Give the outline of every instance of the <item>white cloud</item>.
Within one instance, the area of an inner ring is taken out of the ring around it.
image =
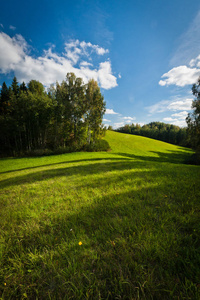
[[[191,110],[191,107],[193,99],[187,98],[186,99],[182,99],[175,101],[171,102],[167,107],[168,110],[176,111],[179,110]]]
[[[103,122],[111,122],[111,120],[105,119],[103,119]]]
[[[73,64],[76,64],[78,61],[81,54],[81,49],[77,47],[79,44],[79,40],[75,40],[77,41],[70,41],[69,43],[65,43],[65,52],[66,50],[65,56],[72,61]]]
[[[0,27],[4,28],[3,24],[0,24]]]
[[[164,74],[163,74],[161,78],[164,78],[164,80],[160,80],[159,83],[161,86],[170,85],[174,84],[174,85],[182,87],[186,85],[194,84],[197,80],[200,75],[200,69],[198,68],[190,68],[186,66],[180,66],[172,69],[168,72]]]
[[[102,49],[97,45],[92,45],[91,43],[79,42],[79,40],[71,41],[65,44],[65,52],[63,55],[59,55],[52,51],[52,47],[44,51],[43,56],[35,58],[28,54],[28,45],[21,35],[16,35],[12,38],[3,32],[0,32],[0,73],[8,73],[12,71],[14,72],[20,82],[23,81],[27,82],[33,79],[39,80],[45,85],[47,86],[58,81],[64,80],[67,72],[74,72],[77,77],[83,78],[84,82],[87,83],[89,79],[93,79],[97,80],[102,88],[109,89],[117,86],[117,78],[112,74],[111,63],[110,61],[101,62],[98,68],[92,68],[92,64],[89,62],[81,62],[79,66],[75,66],[82,55],[88,55],[88,59],[92,59],[89,53],[84,52],[88,47],[96,49]]]
[[[178,113],[172,114],[173,117],[178,117],[180,119],[184,119],[185,121],[186,116],[187,118],[188,112],[187,111],[183,111]]]
[[[142,127],[143,126],[146,124],[142,122],[138,122],[140,123],[136,123],[138,124]]]
[[[27,48],[27,45],[25,41],[21,35],[16,35],[15,37],[11,38],[6,34],[2,32],[0,34],[0,72],[3,73],[7,73],[13,70],[14,70],[15,66],[21,63],[21,62],[26,55],[25,53]]]
[[[65,43],[65,49],[66,53],[65,54],[67,58],[71,60],[73,64],[76,64],[81,56],[85,56],[88,57],[94,52],[98,55],[103,55],[109,52],[109,50],[103,48],[98,45],[94,45],[89,42],[87,43],[84,41],[80,42],[77,38],[77,40],[72,40],[70,41],[71,42]]]
[[[151,106],[145,108],[149,111],[150,114],[160,113],[168,111],[172,111],[187,110],[191,110],[191,107],[193,99],[189,98],[174,97],[172,100],[163,100]]]
[[[177,119],[174,119],[170,117],[165,117],[167,118],[163,118],[164,121],[169,122],[173,121],[177,121]]]
[[[106,110],[105,114],[118,115],[118,113],[114,112],[113,109],[106,109]]]
[[[90,43],[87,43],[84,41],[80,43],[80,46],[84,51],[86,54],[88,50],[87,49],[89,48],[94,51],[97,52],[95,53],[99,55],[103,55],[110,52],[109,51],[108,49],[105,49],[101,47],[98,45],[93,45],[89,42]]]
[[[83,67],[89,66],[93,66],[93,64],[86,61],[82,61],[80,64],[80,66],[85,66]]]
[[[120,73],[118,75],[119,80],[120,79],[122,78],[122,77]]]
[[[167,122],[167,123],[181,127],[185,127],[186,125],[186,121],[182,119],[173,118],[169,117],[165,117],[167,118],[163,118],[163,121]]]
[[[186,125],[186,118],[188,114],[188,112],[186,111],[182,111],[178,113],[176,113],[171,115],[171,117],[167,117],[163,118],[163,122],[164,121],[171,124],[176,125],[180,127],[185,127]]]
[[[124,120],[127,120],[132,121],[136,119],[135,117],[123,117]]]
[[[103,88],[108,89],[109,89],[111,85],[111,87],[116,87],[117,85],[117,80],[115,76],[113,75],[112,74],[111,65],[110,61],[108,61],[100,63],[100,66],[98,72],[98,77],[101,84]]]
[[[114,124],[113,128],[116,129],[125,125],[125,123],[123,122],[117,122],[119,123],[114,123]]]
[[[200,56],[199,54],[196,58],[191,60],[189,64],[191,68],[192,67],[196,67],[195,66],[200,68]]]
[[[9,28],[14,31],[15,29],[16,31],[16,27],[11,25],[10,24]]]
[[[96,49],[96,53],[99,55],[103,55],[109,52],[109,50],[107,49],[103,49],[105,48],[99,47],[97,45]]]

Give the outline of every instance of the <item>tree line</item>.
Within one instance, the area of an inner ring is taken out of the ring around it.
[[[102,120],[105,109],[105,102],[97,82],[91,79],[86,85],[81,78],[76,78],[75,73],[68,73],[65,80],[60,84],[53,85],[46,91],[42,83],[36,80],[32,80],[26,85],[25,83],[19,84],[16,77],[13,78],[12,84],[8,87],[5,82],[2,85],[0,96],[0,126],[1,130],[0,139],[0,155],[14,155],[30,153],[37,150],[51,149],[53,151],[60,149],[65,149],[65,151],[74,151],[83,149],[87,150],[91,150],[99,145],[99,140],[105,131],[102,125]]]
[[[132,124],[130,125],[128,124],[124,126],[117,129],[116,131],[124,133],[127,133],[147,137],[177,145],[188,147],[190,147],[192,143],[188,140],[187,133],[187,128],[181,128],[177,126],[163,123],[161,122],[151,122],[151,123],[141,126],[138,124]]]

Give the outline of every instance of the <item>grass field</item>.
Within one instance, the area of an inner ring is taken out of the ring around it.
[[[200,299],[200,167],[183,164],[184,160],[191,154],[190,150],[147,138],[108,131],[105,138],[110,144],[112,151],[99,153],[75,153],[36,158],[0,159],[0,299]]]

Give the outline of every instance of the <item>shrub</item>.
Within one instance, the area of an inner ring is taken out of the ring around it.
[[[101,139],[99,139],[95,141],[95,143],[92,142],[91,144],[87,145],[84,146],[83,150],[86,151],[90,152],[103,151],[109,151],[110,149],[109,143],[105,140]]]

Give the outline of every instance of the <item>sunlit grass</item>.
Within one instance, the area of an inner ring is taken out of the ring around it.
[[[200,227],[199,222],[200,200],[200,167],[182,164],[184,160],[191,152],[186,149],[145,138],[109,132],[106,137],[113,151],[106,153],[78,153],[38,158],[11,159],[1,160],[0,179],[0,260],[0,291],[2,299],[199,299],[200,269],[196,266],[200,265]]]

